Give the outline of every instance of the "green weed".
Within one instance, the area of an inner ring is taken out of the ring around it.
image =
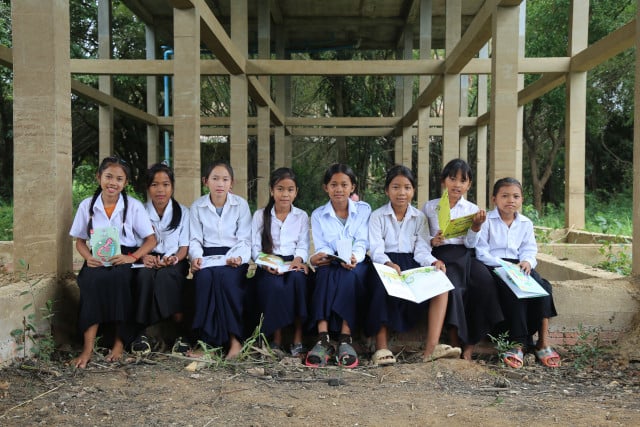
[[[498,352],[501,360],[504,354],[508,351],[515,348],[523,346],[519,343],[509,340],[509,332],[507,331],[500,334],[496,337],[492,336],[493,335],[488,335],[490,339],[495,346]]]
[[[595,267],[603,269],[608,271],[627,276],[631,275],[632,265],[632,255],[626,251],[623,244],[617,244],[610,241],[601,241],[602,244],[598,250],[600,254],[604,256],[605,260],[593,266]],[[618,251],[614,251],[615,244],[622,248]]]
[[[578,370],[582,370],[588,367],[595,367],[598,360],[602,358],[607,348],[601,344],[600,337],[601,328],[585,329],[582,324],[578,324],[578,335],[576,343],[571,350],[574,356],[573,366]]]

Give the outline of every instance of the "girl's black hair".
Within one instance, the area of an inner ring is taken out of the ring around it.
[[[440,178],[441,178],[441,183],[445,181],[447,177],[455,178],[458,172],[461,172],[462,176],[470,181],[473,179],[471,167],[469,165],[465,160],[457,158],[450,161],[446,164],[442,171]]]
[[[129,182],[131,177],[131,171],[129,165],[122,159],[115,155],[104,158],[99,166],[97,173],[100,177],[105,169],[113,165],[120,166],[125,173],[127,182]],[[89,219],[87,229],[88,234],[90,237],[93,227],[92,222],[94,211],[93,211],[95,203],[102,190],[100,183],[93,195],[89,208]],[[126,230],[124,226],[128,207],[128,199],[125,186],[120,193],[123,195],[124,207],[122,225],[123,223],[123,233],[126,237]]]
[[[327,185],[330,182],[333,175],[339,173],[343,173],[347,175],[350,179],[352,184],[357,188],[357,179],[355,174],[351,168],[348,165],[339,163],[334,163],[327,169],[324,175],[323,180],[323,184]],[[356,191],[354,188],[354,192]]]
[[[171,221],[168,228],[169,231],[177,229],[180,224],[182,217],[182,210],[178,202],[173,198],[173,190],[175,187],[175,178],[173,170],[167,165],[163,163],[156,163],[149,168],[147,172],[147,190],[151,187],[157,173],[166,173],[172,185],[172,193],[171,197],[172,209],[173,211]]]
[[[501,188],[507,186],[512,186],[513,185],[518,187],[522,193],[523,191],[521,183],[516,179],[511,177],[506,177],[500,179],[496,181],[493,187],[493,191],[492,195],[495,197],[498,193],[500,189]]]
[[[395,177],[400,176],[406,177],[410,182],[414,190],[417,186],[415,177],[412,171],[407,167],[403,165],[396,165],[387,171],[386,179],[385,180],[384,189],[387,190],[391,182]]]
[[[271,210],[274,206],[275,200],[271,193],[267,206],[263,209],[263,229],[261,235],[261,239],[262,251],[269,254],[273,252],[273,239],[271,233],[271,223],[272,219],[271,214]],[[297,189],[298,185],[296,177],[292,169],[284,167],[274,170],[271,174],[269,184],[270,189],[273,190],[277,183],[284,179],[289,179],[293,180]]]
[[[204,180],[208,179],[209,176],[214,168],[218,166],[222,166],[227,170],[230,175],[232,180],[234,179],[234,174],[232,166],[227,161],[221,160],[217,160],[212,163],[208,165],[203,176]]]

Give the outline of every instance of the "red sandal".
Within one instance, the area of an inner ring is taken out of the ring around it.
[[[516,369],[522,368],[523,364],[523,358],[524,356],[521,348],[513,348],[503,353],[502,358],[503,362],[510,367]]]
[[[545,366],[551,368],[557,368],[560,366],[561,360],[560,356],[552,347],[548,346],[541,349],[536,349],[535,354],[537,359]]]

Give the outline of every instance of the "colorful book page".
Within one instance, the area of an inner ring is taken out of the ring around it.
[[[122,254],[121,253],[119,238],[119,230],[115,227],[98,227],[91,230],[90,244],[93,256],[101,260],[105,266],[111,266],[109,259],[116,255]]]
[[[403,271],[399,274],[391,267],[377,263],[372,263],[375,269],[389,295],[411,301],[416,303],[420,303],[448,291],[452,290],[454,287],[444,272],[437,270],[433,267],[420,267]]]

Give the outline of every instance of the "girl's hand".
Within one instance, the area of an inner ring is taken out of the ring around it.
[[[523,272],[527,275],[529,275],[531,271],[531,266],[529,262],[527,261],[523,261],[518,264],[518,265]]]
[[[432,238],[430,242],[432,247],[437,247],[442,245],[443,244],[444,244],[445,239],[441,230],[439,230],[436,235]]]
[[[200,270],[201,268],[202,258],[195,258],[197,259],[193,259],[191,263],[191,268],[192,272],[195,272]]]
[[[167,256],[163,256],[162,260],[159,260],[158,265],[164,267],[175,265],[178,263],[178,257],[175,255],[171,255]]]
[[[88,267],[93,267],[93,268],[97,267],[101,267],[105,265],[103,263],[100,259],[93,257],[91,257],[86,260],[86,262]]]
[[[473,219],[473,223],[471,227],[471,229],[475,232],[479,232],[481,228],[481,225],[485,222],[486,218],[486,211],[482,209],[481,209],[474,215]]]
[[[437,260],[431,264],[434,266],[436,270],[439,270],[446,273],[446,267],[444,262],[440,260]]]
[[[240,257],[231,257],[227,259],[226,262],[227,265],[235,268],[240,266],[242,263],[242,258]]]
[[[304,263],[303,263],[301,258],[300,257],[296,257],[291,263],[290,267],[290,271],[301,271],[305,273],[303,274],[308,274],[308,266]]]
[[[146,268],[157,268],[157,266],[158,260],[156,256],[150,255],[146,255],[142,257],[142,262]]]
[[[357,263],[356,256],[353,254],[352,253],[350,263],[341,263],[341,266],[346,269],[348,270],[352,270],[356,267]]]
[[[326,253],[322,252],[313,255],[309,260],[312,265],[317,267],[322,266],[324,266],[330,264],[330,259],[326,257]]]
[[[110,258],[109,261],[112,265],[116,265],[132,264],[136,262],[136,258],[131,255],[127,255],[121,254],[120,255],[116,255]]]
[[[398,274],[401,274],[401,270],[399,266],[391,261],[389,261],[385,263],[385,265],[390,267],[394,269]]]

